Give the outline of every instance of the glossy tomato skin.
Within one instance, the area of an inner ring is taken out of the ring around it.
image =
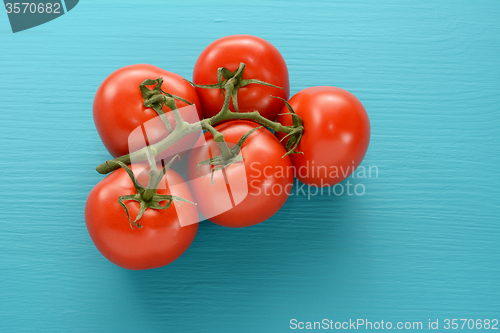
[[[280,52],[269,42],[261,38],[248,35],[234,35],[221,38],[213,42],[205,48],[198,58],[194,67],[193,76],[193,82],[197,84],[212,84],[217,83],[217,69],[224,66],[233,72],[238,69],[241,62],[246,64],[243,75],[243,79],[257,79],[285,89],[281,89],[255,84],[251,84],[239,89],[238,96],[238,102],[239,112],[249,112],[257,110],[264,117],[271,120],[275,120],[282,105],[279,100],[271,97],[270,95],[288,99],[289,93],[289,79],[287,66]],[[224,101],[224,97],[219,89],[213,89],[195,88],[202,104],[203,114],[206,119],[217,114],[221,109]],[[235,111],[231,103],[230,109]]]
[[[349,176],[361,163],[367,151],[370,139],[370,122],[365,109],[359,100],[351,93],[340,88],[324,86],[306,88],[294,95],[289,102],[294,110],[302,119],[304,128],[303,136],[297,150],[305,154],[292,154],[291,159],[296,172],[296,177],[304,184],[322,187],[335,185]],[[277,120],[284,125],[288,126],[292,125],[291,115],[280,115]],[[290,112],[284,106],[281,113],[285,114]],[[276,133],[279,139],[283,138],[284,133]],[[287,138],[282,143],[286,144]]]
[[[214,223],[222,226],[236,228],[252,226],[268,219],[276,213],[286,201],[291,191],[293,183],[293,171],[289,156],[282,158],[286,151],[273,134],[266,129],[262,128],[252,134],[244,143],[241,150],[244,160],[214,173],[213,184],[211,182],[211,167],[204,165],[200,167],[200,177],[197,173],[196,168],[199,162],[219,154],[219,149],[217,144],[209,133],[205,134],[195,146],[202,146],[192,151],[189,157],[187,174],[192,191],[197,203],[200,213]],[[249,121],[232,121],[215,127],[223,134],[228,146],[234,146],[242,136],[260,125]],[[227,194],[230,189],[231,200]],[[202,145],[205,139],[207,144]]]
[[[155,268],[170,264],[185,252],[194,239],[198,228],[198,223],[181,226],[180,221],[198,221],[198,216],[196,206],[185,202],[180,206],[174,202],[168,209],[162,210],[147,209],[139,221],[143,227],[132,229],[129,224],[125,210],[118,204],[118,196],[136,193],[132,183],[124,169],[118,169],[99,182],[91,191],[87,199],[85,207],[85,221],[90,236],[97,249],[111,262],[123,268],[134,270],[139,270]],[[169,194],[178,195],[193,202],[193,198],[188,186],[182,177],[173,170],[167,170],[162,183],[169,182],[162,188],[158,189],[158,194]],[[139,209],[139,203],[132,201],[125,201],[132,219],[137,216]],[[134,165],[134,172],[140,173],[147,166]],[[169,188],[175,184],[177,184],[173,194]]]
[[[135,132],[139,134],[138,141],[129,142],[129,138],[132,132],[141,125],[147,123],[146,133],[148,142],[152,144],[159,141],[168,135],[167,129],[154,110],[143,105],[144,101],[139,86],[146,79],[152,79],[163,78],[162,89],[168,93],[181,97],[195,105],[191,106],[181,101],[176,101],[176,105],[179,109],[184,119],[190,122],[195,122],[201,119],[202,115],[200,102],[194,89],[188,81],[184,80],[181,76],[152,65],[144,64],[137,64],[120,68],[109,75],[102,83],[96,93],[93,104],[93,117],[99,135],[105,147],[114,158],[129,153],[129,143],[133,151],[143,146],[144,138],[140,130]],[[199,136],[195,134],[184,138],[177,143],[179,144],[168,149],[158,158],[163,158],[174,155],[184,150],[190,149]],[[173,115],[168,107],[164,106],[163,109],[166,113],[173,128],[175,128],[175,121]]]

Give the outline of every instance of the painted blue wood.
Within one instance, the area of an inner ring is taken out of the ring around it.
[[[81,1],[70,13],[39,27],[12,34],[6,15],[0,15],[0,157],[1,179],[0,220],[0,332],[281,332],[290,330],[290,320],[308,321],[361,319],[403,322],[438,320],[442,330],[445,318],[491,319],[500,317],[500,194],[499,189],[500,83],[500,3],[495,1],[389,2],[350,1],[342,2],[307,1],[227,3],[149,1]],[[227,229],[203,222],[194,243],[180,259],[168,267],[142,272],[125,271],[109,263],[95,249],[84,226],[83,209],[88,191],[102,178],[93,168],[108,157],[92,124],[91,105],[97,86],[113,70],[132,63],[151,63],[189,78],[197,56],[210,41],[233,32],[258,35],[275,44],[287,60],[293,93],[312,85],[335,85],[353,92],[364,103],[372,123],[372,140],[363,166],[377,166],[378,177],[350,179],[352,184],[364,184],[366,192],[363,196],[307,195],[295,192],[278,214],[261,225],[241,230]]]

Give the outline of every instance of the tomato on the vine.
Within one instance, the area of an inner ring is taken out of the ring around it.
[[[297,115],[301,117],[304,129],[302,138],[296,150],[304,153],[290,154],[296,177],[305,184],[322,187],[334,185],[342,181],[355,171],[362,161],[368,148],[370,137],[370,122],[365,109],[359,100],[351,93],[340,88],[324,86],[307,88],[297,93],[290,99],[289,103]],[[277,120],[285,126],[292,126],[292,118],[286,105]],[[278,131],[277,137],[281,139],[286,135]],[[286,144],[286,137],[281,143]]]
[[[236,71],[241,63],[246,63],[242,79],[254,79],[269,83],[283,89],[257,84],[250,84],[239,88],[237,97],[239,112],[249,112],[257,110],[264,117],[271,120],[275,120],[281,108],[280,101],[269,96],[274,96],[287,99],[289,95],[289,79],[287,66],[280,52],[269,42],[261,38],[248,35],[233,35],[218,39],[206,47],[196,61],[193,73],[193,83],[200,85],[206,85],[218,83],[217,72],[218,68],[224,67],[232,72]],[[219,89],[196,88],[202,107],[204,117],[208,118],[217,114],[221,109],[225,98]],[[230,109],[234,112],[234,108],[231,102]]]
[[[91,191],[87,199],[85,207],[85,221],[90,236],[97,249],[111,262],[121,267],[133,270],[149,269],[168,265],[182,255],[190,245],[194,239],[198,229],[198,223],[192,223],[198,220],[198,213],[195,205],[186,202],[179,204],[174,202],[165,210],[147,209],[140,219],[141,228],[131,228],[125,209],[117,202],[120,196],[136,193],[131,179],[124,169],[120,168],[109,175],[98,183]],[[189,187],[181,176],[173,170],[168,169],[162,179],[162,185],[157,189],[157,193],[163,195],[175,195],[193,202],[193,198]],[[141,183],[146,184],[148,165],[136,164],[133,172],[138,174],[137,180]],[[132,219],[136,217],[141,205],[135,201],[125,201],[129,213]]]
[[[96,128],[104,145],[113,157],[116,157],[130,153],[129,149],[135,150],[144,146],[143,142],[151,144],[155,143],[166,137],[169,133],[165,125],[160,119],[156,111],[143,105],[144,101],[140,88],[140,84],[147,79],[163,78],[162,89],[168,93],[180,97],[195,105],[191,106],[182,101],[176,99],[176,105],[185,120],[192,123],[202,119],[201,105],[194,89],[189,83],[179,75],[152,65],[138,64],[121,68],[112,73],[102,82],[95,95],[93,106],[93,115]],[[189,149],[198,138],[198,133],[186,137],[179,141],[177,145],[170,147],[157,158],[164,158]],[[147,122],[146,135],[147,142],[142,135],[130,136],[133,131]],[[173,129],[175,127],[175,121],[172,113],[167,106],[162,106]],[[136,139],[140,142],[129,142],[129,140],[135,141]]]
[[[241,152],[243,160],[213,173],[213,181],[211,173],[214,167],[209,165],[200,165],[198,175],[197,168],[199,163],[220,154],[220,148],[208,131],[196,144],[196,148],[190,154],[187,167],[188,180],[200,212],[212,222],[222,226],[238,228],[258,224],[268,219],[276,213],[286,201],[291,191],[293,183],[293,172],[291,162],[288,156],[283,157],[287,152],[273,134],[265,128],[260,128],[250,135],[242,145]],[[234,146],[246,133],[260,126],[252,121],[231,121],[215,127],[223,135],[226,142]]]

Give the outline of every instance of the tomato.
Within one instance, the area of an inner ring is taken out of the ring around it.
[[[100,137],[105,147],[113,157],[124,155],[134,150],[144,147],[146,143],[153,144],[167,136],[169,132],[154,109],[143,106],[144,100],[139,87],[144,80],[151,79],[163,78],[162,89],[166,92],[180,97],[196,105],[192,107],[181,101],[176,101],[176,105],[180,111],[184,120],[193,123],[201,119],[202,115],[200,102],[193,87],[179,75],[167,71],[155,66],[144,64],[137,64],[124,67],[117,70],[111,74],[102,82],[95,95],[93,106],[93,115],[95,124]],[[199,133],[195,133],[180,140],[177,145],[172,146],[162,153],[158,158],[165,158],[191,148],[193,144],[199,137]],[[168,107],[162,106],[173,129],[175,126],[175,121],[173,115]],[[147,137],[146,142],[139,126],[146,124],[145,132]]]
[[[90,237],[101,254],[114,264],[127,269],[136,270],[155,268],[170,264],[185,252],[194,239],[198,228],[198,217],[198,213],[195,205],[185,202],[179,205],[173,201],[170,207],[164,210],[147,209],[139,221],[143,228],[131,228],[125,209],[118,202],[118,196],[136,193],[133,183],[124,169],[120,168],[109,175],[97,184],[91,191],[87,199],[85,207],[85,220]],[[173,170],[169,169],[163,178],[157,193],[167,195],[176,195],[193,202],[191,191],[183,178]],[[142,177],[148,178],[147,173],[142,171],[149,170],[147,166],[138,164],[133,167],[134,173],[139,174],[138,180],[146,187],[147,183]],[[137,201],[124,201],[133,220],[137,216],[140,206]]]
[[[293,96],[289,102],[295,113],[302,118],[304,129],[303,136],[296,149],[304,154],[291,154],[291,159],[296,172],[296,177],[305,184],[322,187],[335,185],[347,178],[361,163],[368,148],[370,137],[370,124],[368,116],[362,104],[353,94],[340,88],[323,86],[306,88]],[[278,122],[288,126],[292,126],[292,117],[288,115],[279,115]],[[290,111],[285,106],[280,113],[286,114]],[[276,135],[281,139],[286,135],[280,132]],[[281,143],[286,144],[287,138]]]
[[[281,54],[272,44],[261,38],[248,35],[234,35],[221,38],[213,42],[205,48],[198,58],[194,67],[193,76],[193,83],[201,85],[214,84],[218,82],[217,75],[218,68],[224,67],[233,72],[238,69],[241,62],[246,64],[242,79],[255,79],[275,85],[284,89],[256,84],[252,84],[239,88],[237,97],[239,112],[249,112],[257,110],[264,117],[271,120],[275,120],[282,105],[279,100],[271,97],[271,95],[287,99],[289,95],[289,80],[287,66]],[[223,106],[224,98],[219,89],[195,88],[201,102],[204,117],[208,118],[217,114]],[[230,110],[235,111],[231,102]]]
[[[288,156],[283,157],[287,152],[273,134],[266,129],[260,128],[250,135],[242,145],[241,152],[243,160],[213,173],[213,183],[211,179],[212,166],[206,165],[200,165],[198,176],[197,169],[198,163],[220,154],[219,146],[208,132],[196,143],[197,148],[192,151],[188,159],[187,172],[189,183],[201,214],[214,223],[222,226],[235,228],[251,226],[262,222],[268,219],[278,211],[286,201],[291,191],[293,183],[293,172],[291,162]],[[217,130],[222,133],[229,147],[234,146],[242,136],[259,125],[250,121],[232,121],[216,126]]]

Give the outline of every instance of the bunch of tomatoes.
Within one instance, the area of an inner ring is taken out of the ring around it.
[[[354,95],[340,88],[324,86],[306,88],[289,98],[290,85],[287,66],[280,52],[266,40],[251,35],[236,35],[220,38],[207,46],[196,61],[191,82],[178,75],[155,66],[142,64],[123,67],[110,74],[97,90],[93,106],[93,117],[101,140],[113,158],[95,168],[102,174],[110,173],[93,188],[88,197],[85,208],[85,220],[88,231],[96,247],[108,260],[121,267],[134,270],[155,268],[170,264],[185,252],[196,236],[200,215],[221,226],[236,228],[251,226],[263,222],[278,212],[288,198],[295,178],[309,186],[332,186],[344,180],[360,165],[368,148],[370,136],[370,123],[364,107]],[[182,175],[171,168],[180,160],[187,161],[186,173]]]

